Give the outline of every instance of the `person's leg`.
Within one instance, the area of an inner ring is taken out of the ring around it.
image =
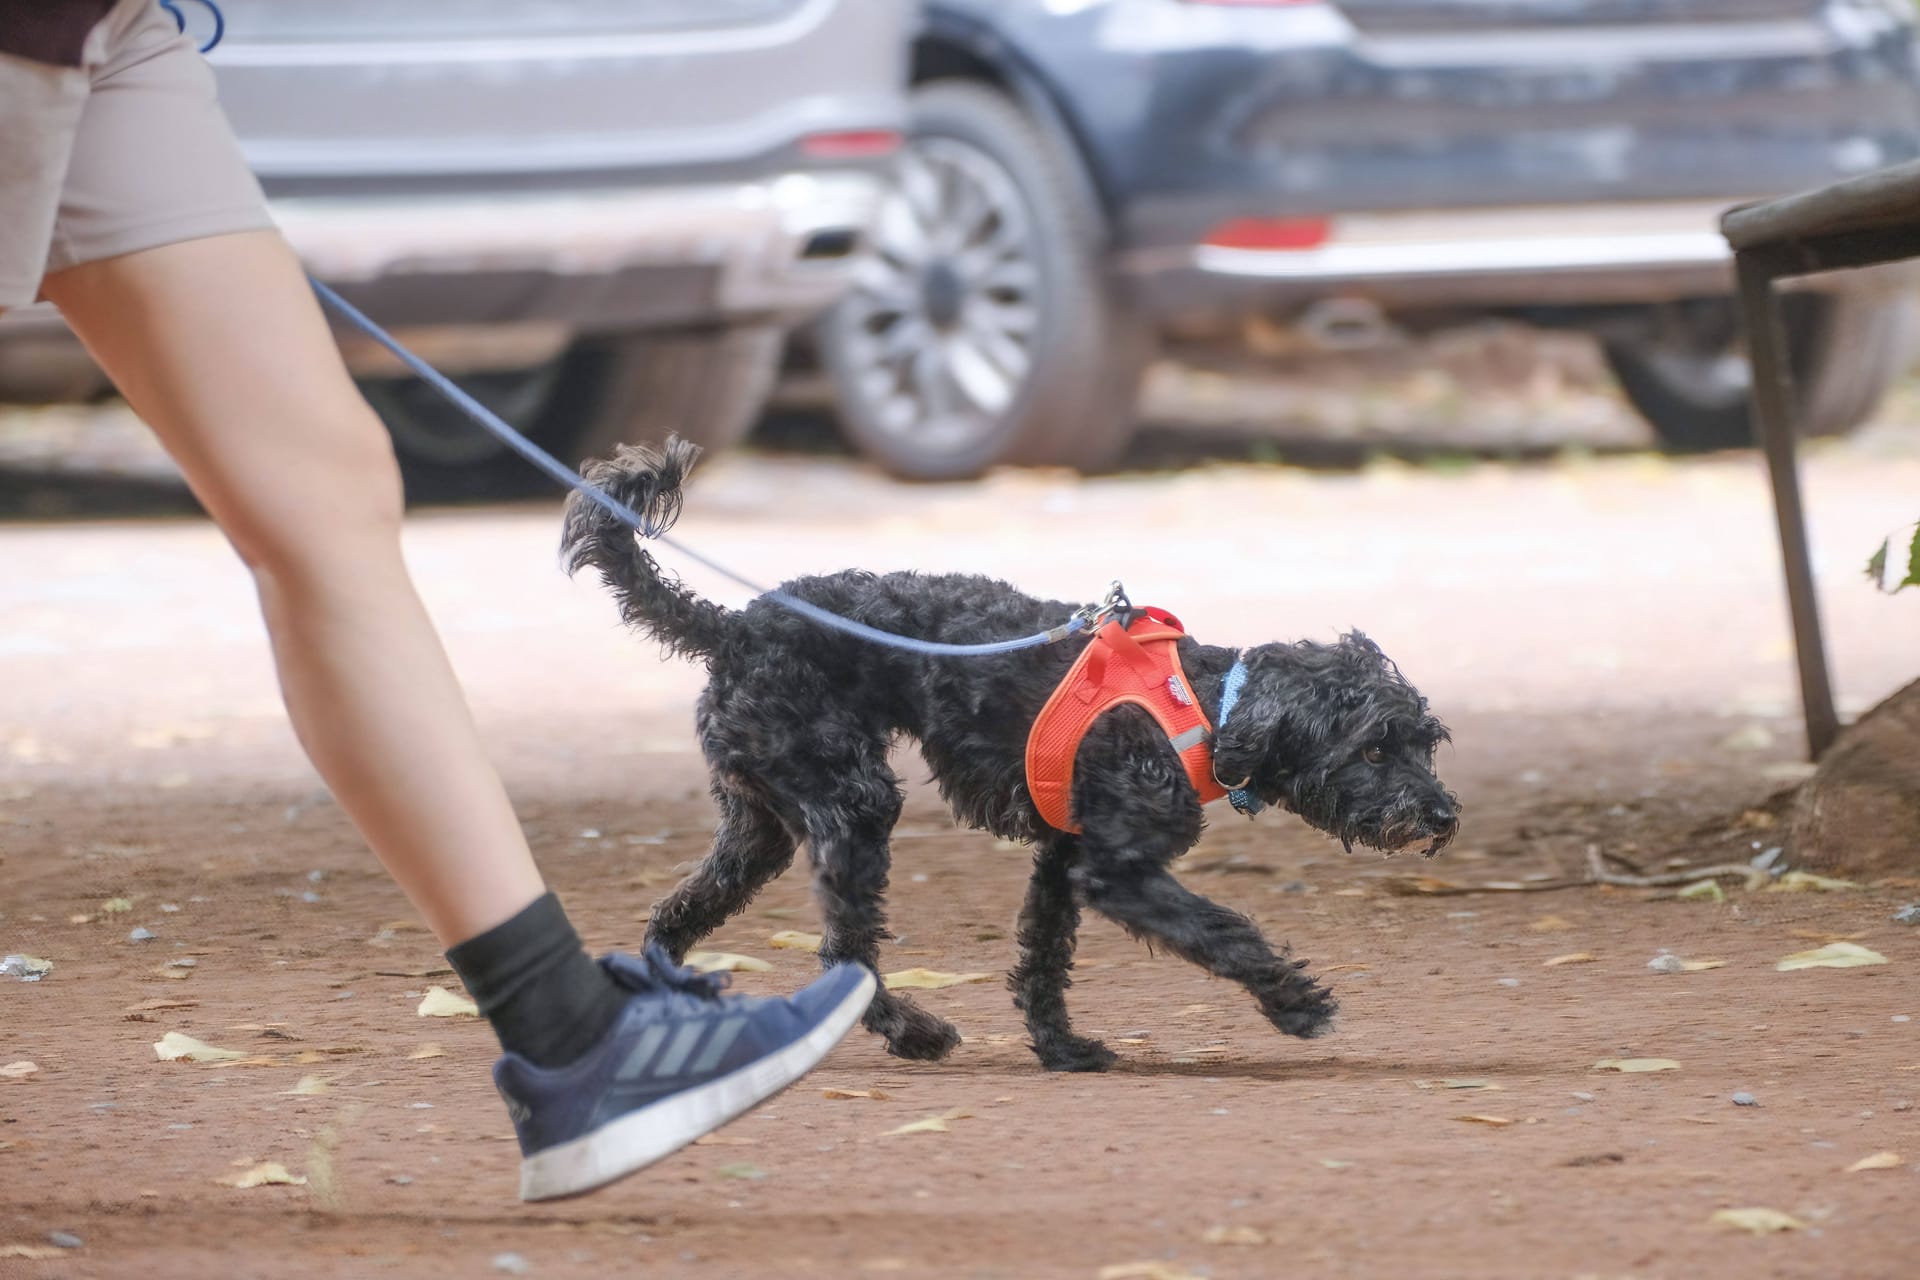
[[[384,428],[356,392],[295,258],[276,232],[252,232],[193,241],[81,265],[47,278],[43,287],[143,419],[155,430],[254,575],[295,731],[342,806],[446,946],[507,921],[545,889],[499,779],[481,749],[467,706],[401,558],[401,484]]]
[[[346,810],[443,941],[507,1051],[494,1069],[523,1149],[521,1194],[530,1200],[582,1193],[642,1168],[784,1089],[825,1056],[861,1016],[877,987],[871,972],[840,966],[789,1000],[721,1000],[718,982],[680,970],[662,951],[593,963],[543,883],[399,553],[402,494],[385,432],[352,386],[298,262],[277,232],[247,230],[82,262],[48,276],[43,286],[136,409],[154,427],[255,575],[291,714],[302,741]]]

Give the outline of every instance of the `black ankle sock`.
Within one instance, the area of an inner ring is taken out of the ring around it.
[[[555,896],[549,892],[506,921],[446,951],[446,957],[488,1019],[503,1048],[543,1067],[562,1066],[580,1057],[608,1031],[623,1010],[627,996],[587,953]]]

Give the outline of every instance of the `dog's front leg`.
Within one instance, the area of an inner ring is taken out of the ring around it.
[[[1021,959],[1007,979],[1017,1007],[1024,1013],[1034,1052],[1049,1071],[1104,1071],[1116,1061],[1116,1055],[1098,1040],[1073,1034],[1065,1001],[1080,914],[1069,872],[1079,849],[1076,837],[1056,832],[1043,840],[1036,852],[1034,870],[1017,928]]]
[[[1185,888],[1159,863],[1135,855],[1104,853],[1089,841],[1073,875],[1089,905],[1116,922],[1135,937],[1160,946],[1216,975],[1241,983],[1254,996],[1265,1016],[1282,1032],[1306,1039],[1329,1031],[1337,1005],[1332,995],[1283,954],[1277,954],[1250,919]]]

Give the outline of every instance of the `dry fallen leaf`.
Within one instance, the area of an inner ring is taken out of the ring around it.
[[[992,981],[998,975],[991,973],[946,973],[920,968],[912,968],[884,975],[883,982],[887,990],[936,990],[960,985]]]
[[[772,964],[758,958],[727,952],[694,951],[687,954],[685,964],[699,973],[730,972],[767,972],[772,970]]]
[[[1596,957],[1588,952],[1576,952],[1553,957],[1543,962],[1543,967],[1557,967],[1565,965],[1590,963],[1595,962]]]
[[[1844,968],[1883,965],[1889,963],[1886,957],[1868,948],[1849,942],[1836,942],[1818,948],[1788,955],[1775,964],[1776,971],[1788,971],[1812,968]]]
[[[1745,1231],[1757,1235],[1804,1229],[1804,1224],[1792,1216],[1777,1210],[1761,1207],[1722,1209],[1710,1216],[1709,1223]]]
[[[890,1095],[879,1089],[851,1090],[832,1088],[826,1088],[821,1091],[824,1098],[837,1100],[854,1099],[890,1100]]]
[[[1529,932],[1544,933],[1570,930],[1575,927],[1572,923],[1559,916],[1550,914],[1542,917],[1527,925]]]
[[[782,930],[769,937],[767,944],[777,949],[817,951],[822,940],[820,935],[794,930]]]
[[[1767,887],[1767,892],[1837,892],[1858,889],[1864,887],[1849,880],[1827,877],[1800,870],[1794,870],[1786,873]]]
[[[1268,1237],[1257,1229],[1247,1226],[1235,1226],[1217,1225],[1207,1230],[1202,1237],[1204,1243],[1215,1245],[1256,1246],[1269,1243]]]
[[[476,1004],[470,999],[457,995],[438,985],[432,985],[416,1010],[419,1017],[477,1017],[479,1012]]]
[[[1694,972],[1705,971],[1724,967],[1728,962],[1718,959],[1696,960],[1682,959],[1680,963],[1683,972]]]
[[[1153,1260],[1112,1265],[1101,1268],[1097,1273],[1097,1280],[1202,1280],[1198,1276],[1171,1263]]]
[[[1708,879],[1693,883],[1679,890],[1675,895],[1678,899],[1691,901],[1700,900],[1722,903],[1726,902],[1726,894],[1716,881]]]
[[[263,1162],[243,1171],[217,1180],[222,1185],[240,1189],[248,1189],[266,1185],[306,1185],[306,1177],[291,1175],[283,1165],[277,1162]]]
[[[890,1136],[928,1132],[950,1132],[949,1122],[970,1117],[970,1113],[963,1109],[956,1109],[937,1116],[929,1117],[889,1130],[879,1136]]]
[[[185,1060],[202,1063],[238,1061],[249,1056],[239,1051],[210,1045],[195,1038],[176,1031],[170,1031],[153,1045],[157,1058],[163,1061]]]
[[[1481,1114],[1465,1114],[1453,1118],[1459,1121],[1480,1124],[1498,1128],[1508,1127],[1515,1123],[1512,1119],[1503,1117]]]
[[[1321,1166],[1330,1170],[1340,1170],[1352,1167],[1352,1162],[1337,1159],[1323,1158],[1318,1161]]]
[[[1849,1173],[1896,1168],[1901,1166],[1904,1162],[1898,1154],[1891,1151],[1883,1151],[1862,1158],[1849,1166],[1845,1171]]]
[[[1593,1070],[1608,1070],[1625,1073],[1644,1073],[1677,1070],[1681,1069],[1681,1064],[1675,1060],[1663,1058],[1636,1058],[1622,1059],[1606,1058],[1594,1063]]]
[[[27,1078],[37,1073],[40,1069],[33,1061],[19,1060],[0,1068],[0,1078],[18,1080]]]
[[[146,1022],[157,1021],[152,1015],[158,1012],[185,1010],[197,1007],[199,1002],[193,999],[159,997],[146,1000],[126,1008],[124,1012],[125,1020]]]
[[[51,1259],[65,1256],[70,1252],[56,1246],[46,1245],[33,1245],[17,1243],[0,1244],[0,1259],[13,1258],[35,1260]]]
[[[718,1134],[708,1134],[694,1140],[692,1145],[701,1147],[724,1146],[743,1147],[758,1146],[757,1139]]]
[[[102,903],[100,909],[103,913],[112,914],[120,914],[132,912],[133,903],[129,898],[121,897],[108,900]]]
[[[446,1051],[436,1043],[424,1043],[407,1054],[407,1060],[422,1060],[446,1056]]]

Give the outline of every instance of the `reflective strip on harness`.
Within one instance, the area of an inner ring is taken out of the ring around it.
[[[1138,705],[1150,713],[1166,733],[1202,803],[1227,794],[1213,777],[1212,728],[1185,676],[1178,657],[1177,640],[1185,634],[1176,617],[1148,607],[1126,629],[1111,620],[1089,642],[1034,721],[1026,746],[1026,770],[1029,792],[1041,817],[1056,829],[1076,833],[1082,829],[1070,820],[1074,758],[1087,731],[1101,714],[1121,704]]]

